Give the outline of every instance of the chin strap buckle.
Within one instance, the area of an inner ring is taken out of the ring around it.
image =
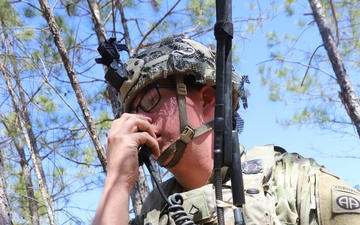
[[[177,94],[181,96],[186,96],[187,94],[187,88],[185,84],[183,83],[181,83],[177,82]]]
[[[195,133],[195,130],[191,127],[187,125],[184,130],[180,135],[180,140],[186,144],[188,144],[191,140],[193,137]]]

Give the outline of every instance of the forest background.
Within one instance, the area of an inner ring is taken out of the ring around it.
[[[110,125],[119,107],[113,88],[107,85],[104,78],[106,69],[94,61],[100,57],[97,48],[99,43],[110,37],[114,37],[129,48],[129,53],[122,54],[122,61],[165,37],[186,36],[212,46],[216,44],[213,32],[215,21],[215,1],[201,0],[86,0],[35,1],[15,0],[0,0],[0,179],[0,224],[90,224],[100,197],[106,173],[106,163],[103,144]],[[357,0],[339,1],[326,0],[320,1],[271,0],[267,1],[233,1],[233,21],[234,25],[233,58],[235,69],[241,74],[248,75],[251,83],[247,87],[249,108],[238,110],[245,123],[244,131],[239,135],[240,143],[248,149],[255,145],[274,144],[281,146],[291,152],[297,152],[304,156],[313,158],[357,188],[360,183],[357,173],[360,169],[358,97],[359,79],[356,75],[360,67],[359,52],[360,4]],[[141,174],[132,194],[132,215],[137,213],[151,185],[146,172]],[[336,51],[337,67],[330,63],[332,49]],[[317,12],[326,23],[314,19]],[[324,31],[331,31],[330,39]],[[164,171],[159,169],[159,177]]]

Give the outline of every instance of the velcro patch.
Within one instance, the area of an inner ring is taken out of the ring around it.
[[[183,206],[185,211],[190,218],[192,220],[196,223],[206,223],[211,222],[216,219],[215,215],[216,213],[216,209],[215,194],[214,189],[212,184],[208,184],[200,188],[191,190],[190,191],[181,193],[184,201]]]
[[[347,187],[338,185],[334,185],[333,187],[332,185],[332,212],[335,213],[360,213],[360,192],[354,189]]]

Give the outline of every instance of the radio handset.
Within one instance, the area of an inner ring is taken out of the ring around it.
[[[150,160],[149,158],[152,153],[152,152],[151,148],[143,144],[143,145],[140,146],[138,150],[138,156],[139,166],[142,166],[144,162],[147,167],[148,167],[148,162],[150,165]]]

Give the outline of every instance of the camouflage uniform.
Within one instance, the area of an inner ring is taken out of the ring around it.
[[[244,219],[247,225],[284,224],[319,225],[345,225],[360,224],[360,192],[326,170],[323,166],[319,166],[313,159],[304,158],[295,153],[288,153],[280,147],[269,145],[260,147],[255,147],[242,155],[244,185],[245,191],[246,203],[243,208]],[[190,218],[197,224],[205,224],[210,225],[217,224],[216,215],[216,206],[214,188],[212,184],[190,191],[186,191],[177,183],[175,179],[171,178],[162,185],[167,196],[180,192],[184,199],[184,208]],[[143,205],[142,213],[131,223],[135,224],[160,225],[175,224],[168,211],[167,206],[156,189],[148,197]],[[223,184],[223,198],[225,202],[231,202],[231,181]],[[227,225],[234,224],[232,210],[225,207],[225,220]]]

